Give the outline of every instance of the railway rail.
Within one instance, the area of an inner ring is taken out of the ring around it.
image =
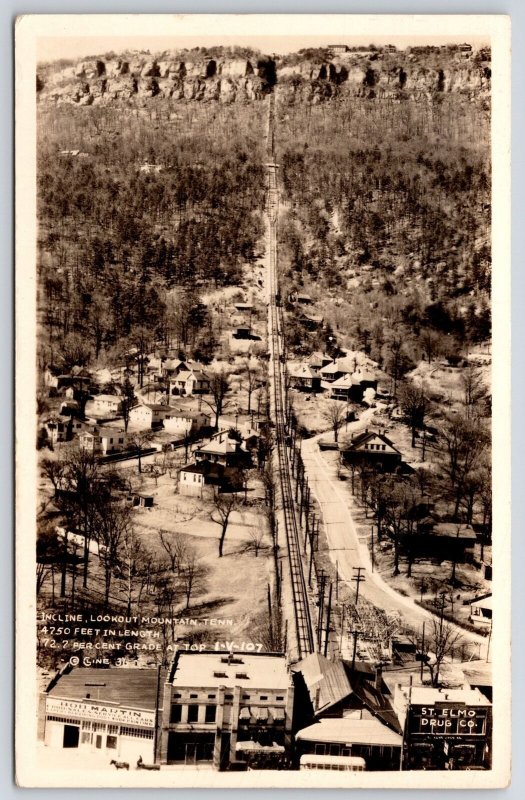
[[[282,361],[283,322],[277,275],[277,228],[278,206],[277,171],[274,152],[274,120],[275,116],[274,97],[270,96],[269,105],[267,163],[268,186],[266,208],[268,218],[269,276],[269,297],[268,312],[270,367],[273,379],[273,393],[275,416],[275,433],[279,472],[279,483],[283,509],[293,605],[298,658],[302,658],[315,650],[315,643],[308,590],[301,554],[301,543],[300,529],[291,481],[291,468],[287,444],[287,417],[284,368]]]

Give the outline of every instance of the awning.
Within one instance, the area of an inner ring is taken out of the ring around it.
[[[285,748],[282,746],[275,743],[271,745],[262,745],[254,741],[236,742],[236,751],[268,753],[281,753],[285,752]]]
[[[251,717],[251,713],[249,708],[247,707],[242,707],[239,714],[239,719],[242,720],[249,720]]]
[[[271,707],[271,715],[275,721],[280,721],[285,719],[285,710],[282,708]]]
[[[268,721],[269,712],[267,707],[251,707],[251,716],[260,721]]]
[[[356,719],[349,717],[341,718],[325,718],[316,723],[297,732],[296,741],[306,741],[320,743],[356,744],[370,746],[383,746],[400,747],[402,743],[402,737],[375,718],[367,719]]]

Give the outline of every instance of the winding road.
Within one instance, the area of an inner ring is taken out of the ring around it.
[[[331,558],[337,565],[340,578],[348,583],[354,576],[354,568],[360,566],[364,568],[365,581],[361,584],[360,594],[376,607],[388,612],[399,612],[408,626],[420,631],[423,623],[436,618],[430,612],[422,608],[410,598],[400,594],[387,584],[377,571],[373,571],[368,547],[360,541],[354,520],[351,513],[350,502],[342,488],[338,476],[337,465],[321,454],[318,447],[318,439],[327,434],[319,435],[302,441],[301,450],[304,464],[309,484],[319,504]],[[482,657],[486,655],[488,643],[487,637],[469,631],[459,626],[454,626],[456,632],[461,635],[463,641],[480,646],[480,653]]]

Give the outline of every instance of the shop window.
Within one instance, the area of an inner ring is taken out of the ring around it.
[[[84,746],[85,743],[86,745],[92,743],[92,733],[88,731],[82,731],[81,738],[81,742]]]
[[[112,724],[108,725],[108,734],[115,735],[119,734],[118,733],[118,725],[110,725]]]
[[[205,711],[205,722],[208,723],[214,723],[216,720],[216,706],[214,705],[207,705]]]
[[[112,735],[108,735],[106,738],[106,748],[109,749],[117,749],[117,736]]]
[[[170,715],[170,723],[179,723],[181,720],[182,705],[172,705]]]
[[[154,731],[131,727],[125,726],[121,726],[120,731],[120,736],[127,736],[135,738],[154,739]]]
[[[199,706],[195,704],[193,704],[188,706],[188,722],[190,723],[199,721],[198,720],[198,714]]]

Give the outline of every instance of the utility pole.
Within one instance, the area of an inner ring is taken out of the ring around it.
[[[344,631],[345,613],[345,606],[343,603],[341,615],[340,630],[340,635],[339,650],[340,656],[342,652],[343,638]]]
[[[423,620],[422,629],[422,638],[421,651],[420,674],[420,679],[422,683],[423,681],[424,658],[425,652],[424,654],[425,646],[425,623]]]
[[[272,607],[271,592],[270,585],[268,582],[267,587],[268,613],[269,615],[269,632],[270,640],[272,643],[272,650],[273,648],[273,623],[272,619],[273,615],[272,612]]]
[[[336,597],[336,601],[337,603],[339,599],[338,590],[339,579],[338,570],[338,560],[336,559],[335,569],[336,573],[335,581],[336,585],[335,595]]]
[[[353,569],[357,574],[351,580],[356,583],[356,593],[355,604],[357,608],[359,597],[359,588],[361,582],[365,581],[365,577],[361,574],[365,569],[362,567],[354,567]]]
[[[332,583],[330,582],[328,598],[328,602],[326,618],[325,638],[324,651],[324,656],[327,657],[328,651],[329,638],[330,626],[331,610],[332,606]]]
[[[371,571],[374,572],[374,526],[372,523],[371,528]]]
[[[325,575],[324,570],[320,571],[319,579],[318,618],[317,640],[318,644],[318,650],[321,651],[323,625],[324,607],[324,596],[326,580],[327,576]]]

